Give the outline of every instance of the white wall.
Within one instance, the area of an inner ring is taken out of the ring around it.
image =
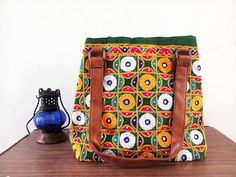
[[[0,0],[0,153],[26,134],[25,124],[31,116],[36,103],[35,96],[39,87],[47,88],[48,87],[61,89],[64,102],[69,111],[72,111],[76,81],[85,37],[126,36],[154,36],[197,35],[203,72],[205,120],[207,124],[215,127],[232,139],[236,141],[236,44],[236,1],[232,0],[217,1],[201,0],[196,1],[182,0],[159,1],[155,0],[105,0],[93,1],[89,0],[83,1],[76,0],[72,1],[64,0]],[[31,130],[35,127],[31,126]]]

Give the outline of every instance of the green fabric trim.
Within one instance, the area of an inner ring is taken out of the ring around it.
[[[87,38],[85,43],[88,44],[109,44],[118,43],[137,44],[145,44],[164,45],[176,45],[193,46],[197,46],[196,37],[194,36],[179,36],[175,37],[147,37],[149,38],[141,37],[137,37],[133,38],[127,37],[116,37],[98,38]]]

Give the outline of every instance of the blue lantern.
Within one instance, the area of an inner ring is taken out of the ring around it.
[[[69,125],[70,121],[70,117],[63,104],[62,101],[59,88],[54,91],[53,91],[49,88],[46,90],[42,90],[44,89],[40,88],[36,97],[38,100],[37,105],[34,111],[33,117],[28,121],[26,127],[29,134],[28,125],[31,120],[34,120],[34,123],[36,127],[42,131],[38,137],[37,142],[45,144],[48,144],[60,142],[65,140],[67,136],[63,130],[65,128]],[[66,114],[60,109],[59,105],[58,100],[60,100],[61,105],[66,113]],[[66,126],[62,127],[66,121],[67,115],[69,120]],[[41,104],[38,111],[37,110],[39,103]]]

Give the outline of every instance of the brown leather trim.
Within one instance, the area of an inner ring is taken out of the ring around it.
[[[105,64],[103,56],[103,49],[101,48],[92,48],[91,52],[89,53],[91,54],[90,59],[90,75],[91,95],[90,102],[91,102],[90,106],[90,110],[89,131],[89,141],[92,148],[96,151],[100,151],[101,149],[101,130],[102,126],[101,122],[103,106],[103,99],[102,101],[103,93],[103,86],[104,72],[104,68]]]
[[[176,64],[174,78],[174,99],[173,116],[172,129],[172,133],[171,150],[169,158],[174,158],[179,152],[182,146],[184,135],[184,130],[186,111],[186,101],[187,83],[190,64],[191,58],[188,48],[179,48],[178,50],[177,48],[176,60]]]
[[[161,161],[168,161],[174,158],[179,152],[182,146],[184,134],[184,127],[186,111],[186,94],[188,74],[191,59],[188,48],[183,48],[177,49],[176,61],[175,70],[174,93],[174,103],[173,116],[172,133],[171,148],[170,155],[166,158],[150,159],[132,158],[127,158],[116,156],[112,156],[101,152],[101,122],[103,107],[103,102],[102,104],[103,96],[103,88],[104,70],[105,62],[103,58],[103,52],[102,48],[96,48],[92,48],[91,53],[90,61],[91,65],[90,68],[91,80],[90,78],[91,86],[91,99],[90,110],[89,133],[89,141],[92,148],[96,154],[100,156],[104,161],[116,164],[120,166],[129,167],[143,167],[153,165]]]

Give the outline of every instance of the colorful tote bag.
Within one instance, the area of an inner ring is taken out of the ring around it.
[[[104,161],[127,166],[143,166],[162,161],[190,161],[204,159],[207,148],[203,124],[202,85],[200,71],[199,56],[195,36],[182,36],[178,37],[134,38],[122,37],[94,38],[87,38],[83,54],[76,91],[70,136],[72,148],[78,161]]]

